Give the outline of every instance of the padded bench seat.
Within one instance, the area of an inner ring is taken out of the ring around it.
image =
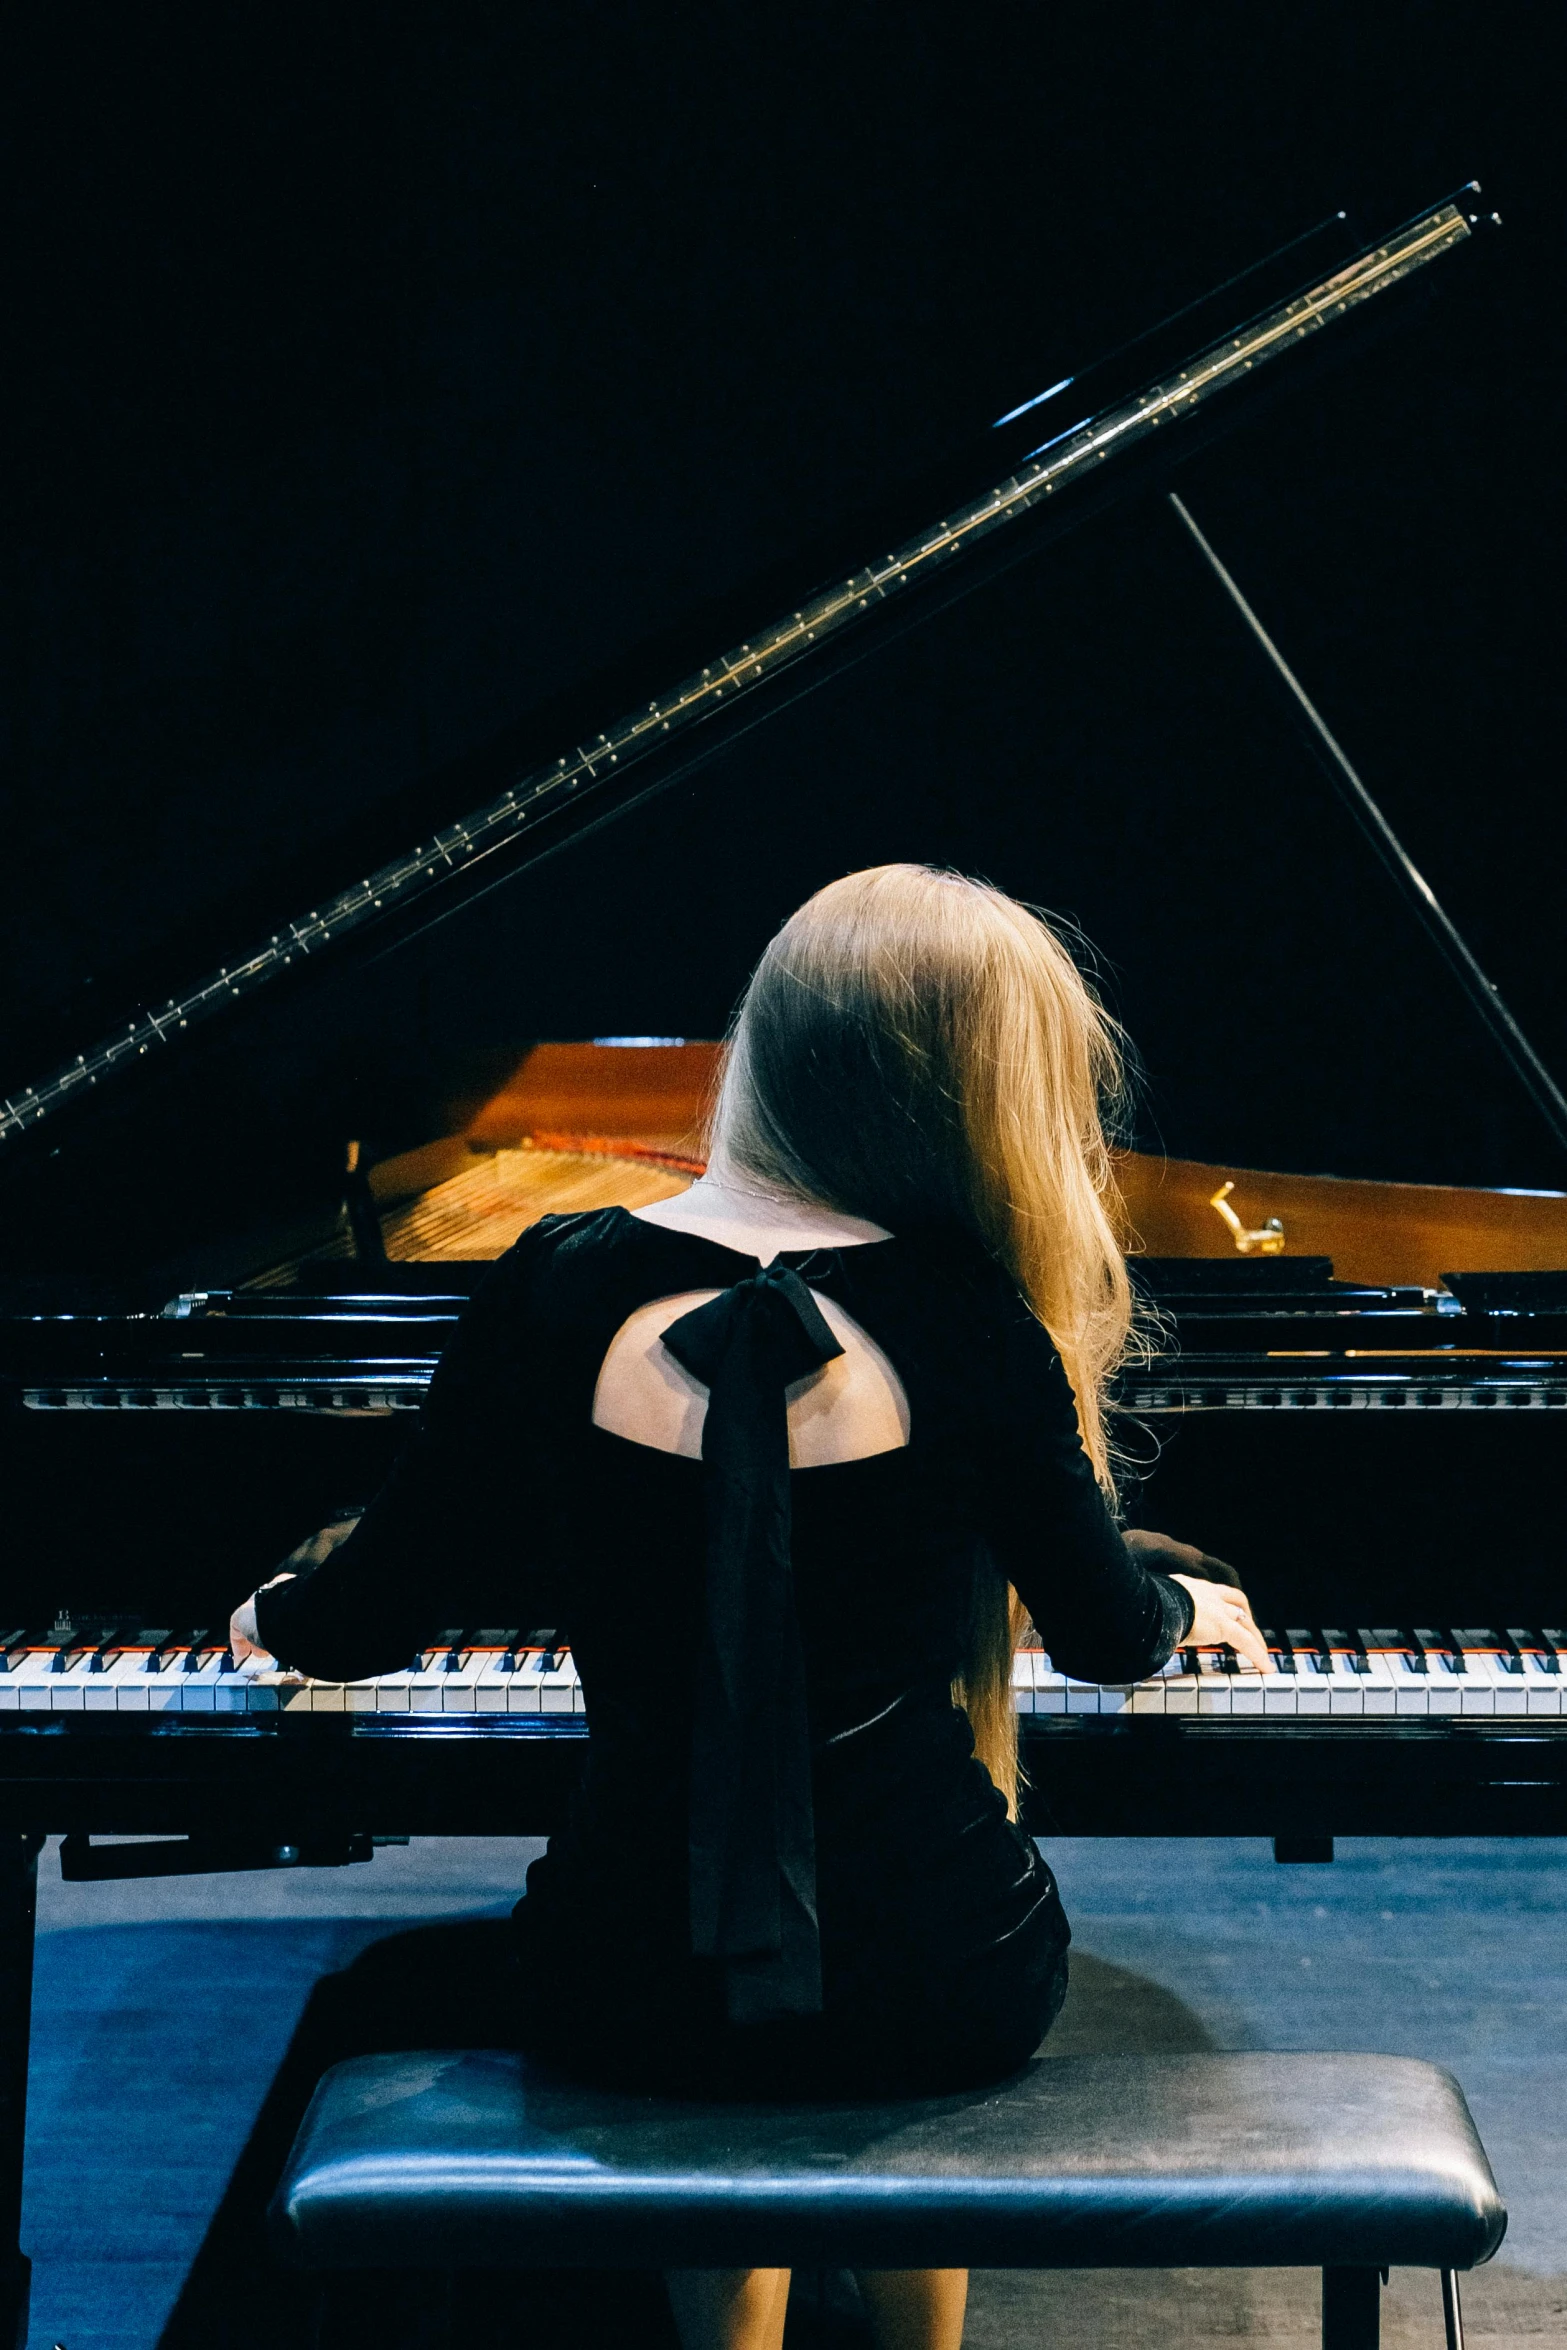
[[[1462,2270],[1488,2259],[1502,2239],[1506,2213],[1459,2087],[1443,2070],[1408,2059],[1346,2054],[1221,2054],[1036,2059],[1015,2077],[986,2091],[900,2102],[781,2107],[671,2101],[591,2090],[516,2054],[484,2051],[372,2056],[337,2065],[321,2081],[272,2206],[273,2229],[284,2257],[314,2269],[632,2266],[1022,2267],[1313,2266],[1329,2271],[1324,2337],[1359,2344],[1376,2341],[1376,2271],[1391,2264]]]

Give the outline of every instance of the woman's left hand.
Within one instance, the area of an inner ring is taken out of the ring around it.
[[[256,1596],[277,1584],[294,1578],[298,1571],[311,1572],[325,1561],[353,1532],[360,1514],[356,1512],[340,1517],[305,1540],[289,1554],[289,1563],[232,1613],[229,1631],[230,1651],[237,1666],[251,1656],[270,1656],[259,1640],[255,1606]]]
[[[265,1658],[271,1655],[260,1642],[256,1616],[256,1594],[252,1594],[232,1614],[229,1629],[229,1647],[235,1666],[240,1665],[252,1656]],[[276,1584],[293,1578],[289,1573],[280,1573],[258,1589],[270,1589]]]

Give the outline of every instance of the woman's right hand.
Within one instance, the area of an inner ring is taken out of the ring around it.
[[[1269,1650],[1242,1589],[1175,1572],[1168,1577],[1189,1593],[1194,1603],[1194,1618],[1182,1644],[1198,1647],[1229,1646],[1247,1664],[1259,1671],[1269,1670]]]

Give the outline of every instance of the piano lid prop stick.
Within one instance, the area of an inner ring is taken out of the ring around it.
[[[1241,589],[1181,498],[1171,491],[1169,503],[1297,707],[1336,786],[1364,834],[1453,971],[1467,997],[1530,1096],[1558,1144],[1567,1150],[1567,1097],[1408,852],[1383,811]]]

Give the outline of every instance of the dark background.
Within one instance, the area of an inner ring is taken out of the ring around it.
[[[621,5],[90,9],[56,0],[9,54],[3,867],[0,871],[0,1093],[26,1082],[429,827],[488,795],[451,768],[655,630],[797,549],[1037,390],[1342,204],[1370,234],[1478,175],[1506,222],[1399,331],[1201,454],[1179,484],[1544,1054],[1564,1071],[1558,474],[1566,247],[1547,13],[1401,1],[1117,11],[803,0],[790,11]],[[449,1125],[462,1088],[533,1037],[717,1033],[767,932],[815,885],[858,864],[914,856],[972,869],[1081,923],[1146,1068],[1139,1139],[1196,1157],[1371,1176],[1559,1186],[1563,1158],[1325,786],[1249,645],[1161,504],[1125,504],[821,690],[687,782],[389,960],[240,1021],[19,1152],[0,1211],[11,1263],[151,1252],[329,1188],[348,1133],[395,1150]]]

